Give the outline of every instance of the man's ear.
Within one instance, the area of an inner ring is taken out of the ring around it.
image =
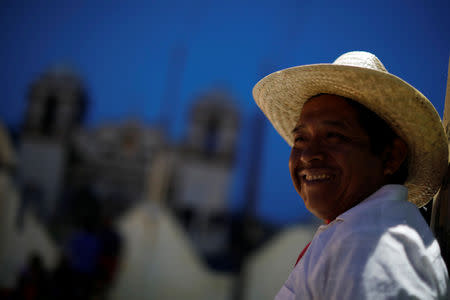
[[[395,173],[400,167],[406,158],[408,150],[407,146],[403,139],[396,137],[393,141],[391,145],[385,150],[384,155],[384,175],[391,175]]]

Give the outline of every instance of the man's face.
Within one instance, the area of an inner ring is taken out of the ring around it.
[[[382,158],[373,154],[370,149],[370,140],[364,129],[360,126],[355,109],[343,98],[339,96],[326,94],[312,98],[304,106],[298,122],[293,132],[295,141],[291,153],[289,165],[292,180],[297,191],[303,199],[306,206],[314,215],[325,220],[332,220],[342,213],[359,203],[383,185],[384,179]]]

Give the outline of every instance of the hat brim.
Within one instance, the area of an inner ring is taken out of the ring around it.
[[[398,135],[405,140],[409,149],[409,174],[405,184],[408,188],[408,200],[420,207],[429,202],[439,189],[448,164],[448,142],[440,118],[434,107],[426,97],[413,87],[401,79],[389,73],[360,67],[331,64],[316,64],[289,68],[271,74],[265,77],[256,84],[253,90],[253,96],[257,104],[281,136],[292,146],[294,140],[292,131],[296,125],[305,102],[313,96],[323,93],[339,95],[359,102],[364,105],[385,120]]]

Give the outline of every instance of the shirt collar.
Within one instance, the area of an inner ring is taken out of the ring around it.
[[[349,219],[353,216],[357,215],[366,209],[372,204],[374,200],[378,199],[378,201],[392,201],[407,200],[408,190],[405,186],[397,184],[389,184],[383,186],[364,200],[355,206],[336,217],[336,219],[330,222],[326,222],[326,224],[321,226],[326,227],[337,222],[341,222]]]

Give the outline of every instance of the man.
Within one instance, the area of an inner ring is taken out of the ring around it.
[[[349,52],[339,57],[334,63],[302,66],[282,70],[269,75],[256,84],[253,93],[256,102],[280,134],[292,148],[289,167],[294,185],[309,211],[326,223],[320,227],[276,297],[281,299],[448,299],[448,274],[436,240],[417,209],[430,201],[439,188],[448,163],[448,151],[447,140],[438,114],[426,97],[401,79],[389,73],[375,55],[365,52]]]

